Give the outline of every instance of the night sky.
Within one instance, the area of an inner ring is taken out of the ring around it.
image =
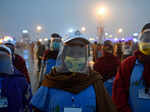
[[[86,34],[90,36],[95,36],[96,34],[96,28],[98,23],[98,19],[95,13],[97,13],[95,11],[96,7],[103,5],[107,6],[108,12],[108,13],[104,19],[105,31],[111,33],[115,35],[116,30],[120,27],[124,29],[124,36],[128,36],[135,32],[139,32],[144,24],[148,22],[150,22],[150,0],[0,0],[0,32],[18,37],[20,36],[22,28],[23,29],[27,29],[29,30],[31,35],[34,35],[36,25],[42,25],[44,29],[43,30],[42,35],[47,36],[54,32],[57,32],[63,34],[67,32],[69,28],[79,29],[80,27],[84,26],[88,29],[87,30]]]

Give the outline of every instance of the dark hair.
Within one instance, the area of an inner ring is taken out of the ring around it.
[[[150,23],[147,23],[147,25],[146,23],[142,29],[142,32],[147,29],[150,29]]]
[[[59,34],[55,33],[54,32],[51,36],[51,37],[58,38],[62,38]]]
[[[104,42],[104,46],[111,45],[113,45],[112,41],[108,40],[107,40],[105,41]]]

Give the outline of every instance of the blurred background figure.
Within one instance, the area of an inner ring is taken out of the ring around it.
[[[38,68],[38,73],[40,73],[42,61],[42,57],[44,53],[45,49],[45,47],[42,43],[38,41],[37,44],[37,48],[36,55],[38,62],[37,66]]]
[[[123,55],[122,48],[122,42],[120,40],[116,45],[116,49],[115,47],[116,51],[115,49],[116,53],[115,51],[116,56],[118,56],[118,57],[121,61],[122,57],[122,53]]]
[[[126,59],[127,57],[132,56],[133,49],[132,48],[132,43],[129,41],[128,41],[124,43],[123,46],[122,50],[123,52],[122,59]]]
[[[102,46],[103,56],[97,59],[94,65],[94,70],[96,71],[103,76],[104,84],[105,87],[108,91],[111,96],[112,96],[112,88],[113,80],[116,74],[118,68],[120,64],[120,59],[118,57],[113,55],[113,43],[111,41],[107,40],[104,43],[103,48]]]

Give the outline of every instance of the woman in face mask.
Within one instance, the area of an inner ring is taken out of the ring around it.
[[[0,112],[29,112],[33,111],[30,109],[32,109],[30,104],[30,100],[32,95],[31,93],[31,89],[26,80],[23,74],[17,74],[14,72],[14,68],[12,62],[12,55],[11,50],[7,47],[3,45],[0,45]]]
[[[0,48],[0,73],[13,74],[14,70],[13,68],[12,59],[11,50],[7,47],[3,45],[1,45]]]
[[[56,67],[52,69],[50,75],[46,76],[41,86],[35,95],[32,99],[31,103],[35,108],[35,112],[41,111],[48,112],[114,112],[116,111],[111,99],[108,95],[103,86],[102,77],[98,74],[90,69],[88,65],[89,49],[88,50],[89,41],[84,38],[80,35],[76,35],[74,36],[69,38],[69,40],[65,41],[64,44],[60,50],[57,60]]]
[[[145,25],[139,37],[139,50],[135,52],[135,55],[128,58],[122,63],[118,73],[117,74],[117,75],[114,82],[113,93],[113,99],[117,106],[119,112],[150,112],[150,106],[149,108],[150,102],[150,23]]]

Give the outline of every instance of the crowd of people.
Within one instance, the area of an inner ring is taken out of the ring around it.
[[[150,22],[143,27],[143,28],[138,38],[138,44],[134,45],[133,41],[121,41],[117,43],[107,40],[102,44],[97,44],[97,42],[91,44],[89,40],[77,30],[74,34],[69,35],[66,39],[62,41],[62,37],[56,33],[52,34],[48,45],[44,45],[40,42],[37,42],[37,47],[36,56],[38,61],[37,68],[38,68],[37,73],[39,79],[38,88],[35,94],[32,94],[30,77],[27,69],[25,60],[19,55],[15,53],[16,47],[15,42],[11,41],[4,42],[0,47],[0,112],[143,112],[150,112],[150,106],[149,108],[150,100]],[[92,56],[93,58],[93,67],[91,67],[89,58]],[[33,53],[34,43],[31,47],[31,52]],[[35,56],[32,56],[33,61]]]

